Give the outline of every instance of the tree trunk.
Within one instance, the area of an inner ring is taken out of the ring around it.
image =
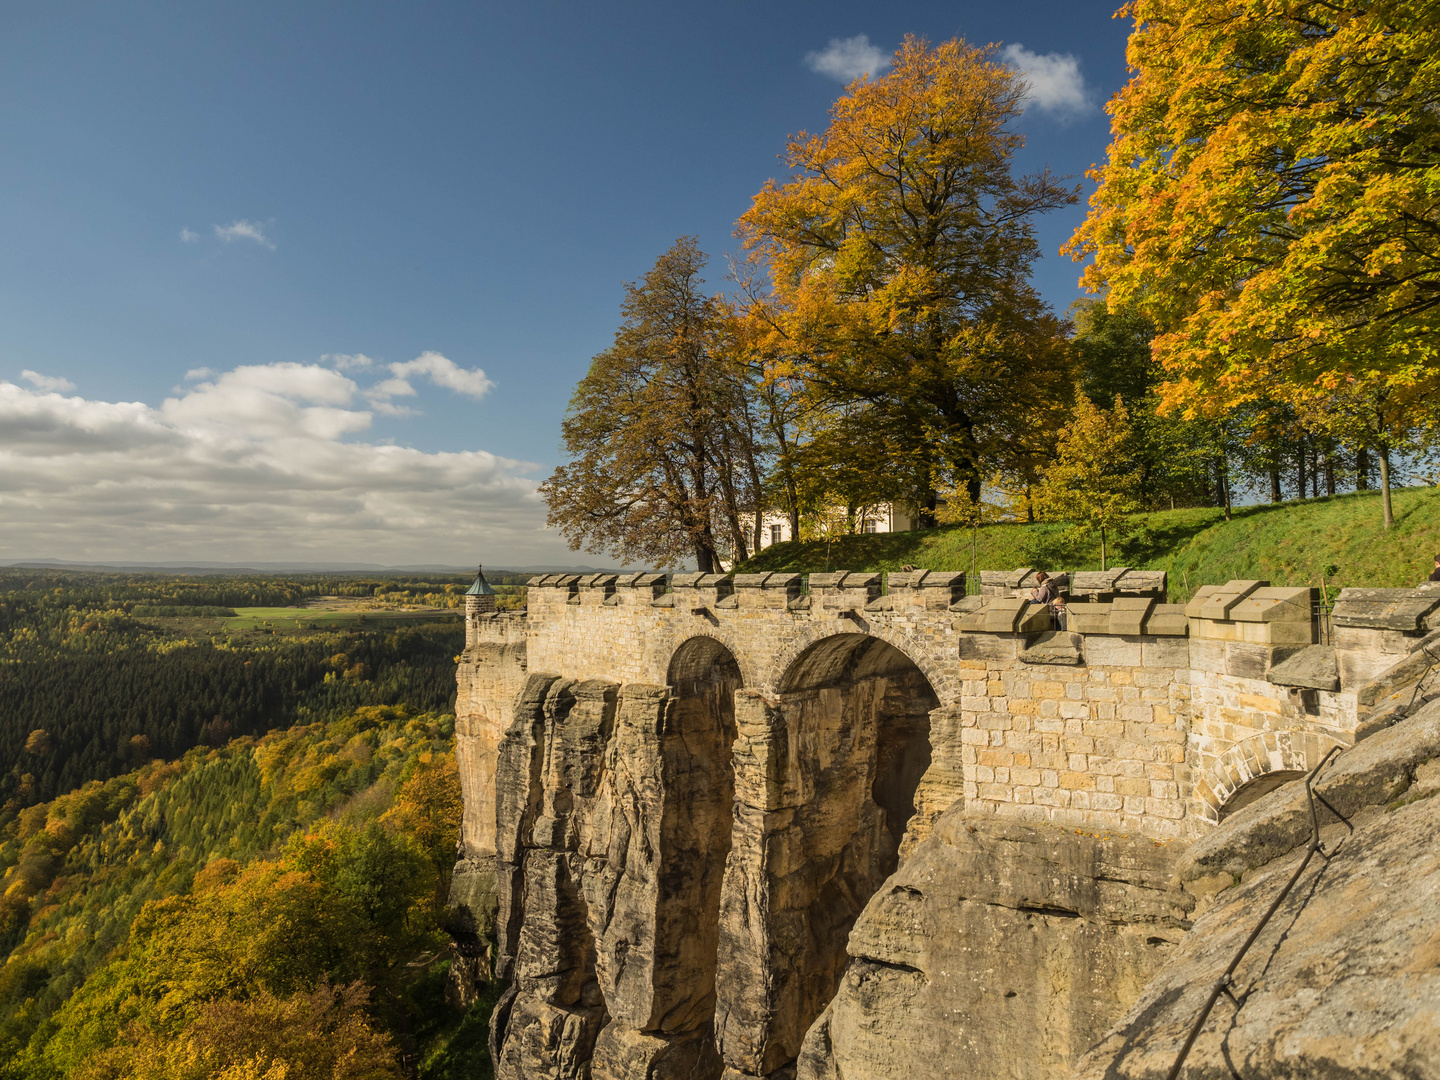
[[[1389,449],[1388,445],[1382,443],[1379,447],[1379,460],[1383,515],[1383,527],[1387,530],[1393,526],[1393,517],[1391,495]]]
[[[1033,502],[1032,490],[1031,485],[1027,484],[1024,490],[1025,492],[1027,520],[1027,524],[1034,524],[1036,520]]]
[[[1107,560],[1106,529],[1102,526],[1100,529],[1102,571],[1108,569]]]
[[[1282,501],[1280,478],[1280,474],[1278,465],[1272,465],[1269,469],[1270,493],[1270,503],[1278,503]]]
[[[1326,494],[1333,497],[1336,493],[1336,484],[1335,467],[1333,453],[1327,453],[1324,463]]]
[[[1368,490],[1368,473],[1369,461],[1367,449],[1362,447],[1356,453],[1356,491]]]
[[[1228,480],[1228,464],[1222,457],[1222,469],[1221,476],[1223,489],[1224,507],[1224,517],[1226,521],[1232,520],[1232,506],[1231,489]]]
[[[1302,448],[1297,455],[1297,498],[1304,500],[1307,495],[1307,452]]]

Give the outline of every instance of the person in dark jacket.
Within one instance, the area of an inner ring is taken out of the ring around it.
[[[1032,602],[1045,605],[1050,609],[1053,629],[1064,629],[1064,602],[1059,590],[1053,579],[1045,571],[1039,571],[1036,576],[1038,586],[1030,592]]]
[[[1429,582],[1440,582],[1440,555],[1436,555],[1435,560],[1435,567],[1428,579]]]

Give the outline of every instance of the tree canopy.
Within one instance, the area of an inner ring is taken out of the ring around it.
[[[1043,304],[1028,279],[1038,249],[1033,230],[1034,215],[1075,201],[1075,192],[1047,172],[1017,178],[1011,160],[1024,139],[1010,124],[1020,113],[1026,87],[1017,71],[994,60],[991,50],[952,40],[932,48],[922,40],[907,37],[886,77],[857,79],[835,103],[826,132],[793,136],[786,151],[791,178],[765,184],[737,228],[746,248],[769,268],[771,295],[753,312],[768,325],[772,352],[787,359],[820,414],[831,411],[848,423],[862,422],[868,432],[869,468],[887,468],[901,494],[933,508],[936,478],[959,478],[978,495],[983,461],[1005,453],[1024,417],[1066,390],[1062,324]]]
[[[549,506],[548,524],[559,529],[575,550],[582,547],[667,567],[692,556],[703,573],[717,570],[722,551],[745,559],[758,531],[760,446],[744,368],[729,361],[721,340],[724,322],[718,302],[702,290],[706,257],[693,237],[683,237],[662,256],[640,282],[627,285],[622,324],[611,347],[596,356],[575,391],[562,428],[563,446],[573,461],[556,469],[540,488]]]
[[[1113,139],[1087,219],[1068,247],[1077,258],[1094,255],[1083,281],[1121,305],[1134,304],[1159,327],[1154,352],[1168,374],[1166,401],[1191,412],[1225,410],[1281,386],[1337,392],[1377,378],[1400,393],[1423,399],[1435,390],[1440,323],[1440,26],[1432,6],[1401,0],[1341,6],[1307,0],[1136,0],[1122,9],[1136,20],[1127,55],[1135,75],[1111,105]]]

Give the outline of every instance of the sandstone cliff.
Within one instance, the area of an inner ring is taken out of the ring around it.
[[[1317,856],[1236,970],[1233,1001],[1222,995],[1185,1063],[1184,1080],[1263,1080],[1274,1077],[1321,1077],[1333,1080],[1436,1077],[1440,1072],[1440,799],[1440,710],[1440,701],[1349,750],[1317,780],[1316,791],[1349,825],[1321,807],[1326,858]],[[1309,842],[1310,822],[1303,784],[1290,784],[1234,816],[1189,851],[1178,872],[1185,889],[1199,900],[1193,928],[1127,1014],[1077,1067],[1074,1080],[1165,1078],[1211,987],[1297,867]]]
[[[848,950],[852,960],[835,998],[808,1034],[799,1062],[800,1080],[857,1080],[904,1075],[920,1080],[931,1077],[1035,1078],[1062,1075],[1126,1008],[1183,934],[1183,895],[1169,891],[1181,845],[1141,838],[1099,836],[970,813],[957,806],[939,819],[934,832],[875,894],[850,935]]]

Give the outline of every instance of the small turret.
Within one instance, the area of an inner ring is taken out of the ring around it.
[[[477,568],[477,577],[465,594],[465,622],[467,647],[475,641],[478,617],[482,614],[493,613],[497,610],[496,593],[485,578],[482,566]]]

